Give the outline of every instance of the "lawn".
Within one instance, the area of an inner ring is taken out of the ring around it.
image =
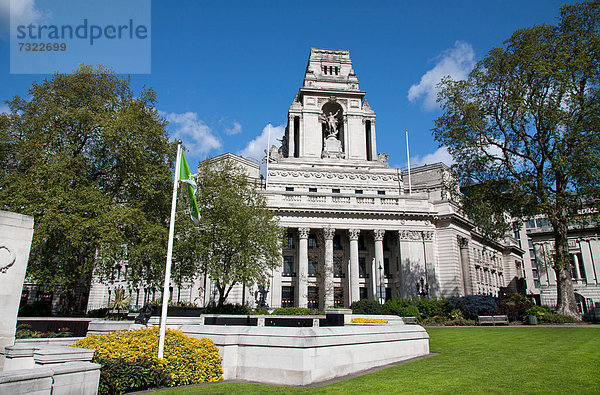
[[[325,386],[314,388],[297,388],[239,383],[212,384],[168,390],[161,393],[178,395],[204,393],[216,394],[273,392],[278,393],[326,392],[347,393],[469,393],[477,392],[518,393],[570,393],[575,394],[600,392],[600,328],[564,327],[442,327],[426,329],[430,335],[430,350],[438,355]]]

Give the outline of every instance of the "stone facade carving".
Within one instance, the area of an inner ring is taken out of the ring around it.
[[[16,254],[9,246],[4,243],[0,242],[0,257],[5,259],[0,259],[0,273],[5,274],[9,268],[13,266],[16,260]],[[5,251],[4,253],[1,251]]]
[[[457,235],[458,244],[460,248],[468,248],[469,242],[470,241],[466,238],[459,235],[458,237]]]
[[[353,180],[358,178],[363,180],[378,181],[391,181],[398,182],[398,176],[395,174],[370,174],[366,173],[360,174],[355,173],[327,172],[326,173],[314,171],[286,171],[270,170],[269,175],[271,176],[286,177],[291,176],[291,177],[318,178],[325,177],[331,179],[336,178],[341,180],[345,179],[349,179]]]
[[[360,233],[360,229],[350,228],[352,229],[348,229],[349,235],[350,240],[354,240],[354,241],[358,240]]]
[[[374,233],[374,237],[375,241],[383,241],[383,239],[385,235],[385,230],[381,229],[377,229],[373,231]]]
[[[377,159],[378,161],[384,163],[388,161],[389,155],[388,155],[384,153],[379,153],[377,157]]]
[[[398,231],[398,240],[419,241],[423,240],[426,241],[432,241],[434,233],[433,231],[426,231],[406,230],[402,230]]]
[[[298,232],[299,238],[304,239],[308,238],[310,232],[310,228],[306,228],[302,227],[304,228],[298,228]]]
[[[335,229],[330,227],[324,227],[323,230],[323,234],[326,240],[332,240],[334,237],[335,233]]]

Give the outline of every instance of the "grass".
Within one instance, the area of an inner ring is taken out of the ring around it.
[[[511,327],[493,328],[471,327],[427,328],[430,338],[430,350],[441,355],[434,356],[332,384],[315,388],[297,388],[241,383],[228,383],[205,385],[166,390],[161,393],[178,395],[208,393],[212,394],[251,393],[420,393],[568,393],[577,394],[600,392],[600,328],[564,327]]]

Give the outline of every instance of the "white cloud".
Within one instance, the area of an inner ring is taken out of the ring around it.
[[[411,167],[415,167],[422,166],[428,164],[432,164],[442,162],[448,166],[450,166],[455,163],[452,157],[448,151],[446,147],[439,147],[435,152],[421,156],[411,157]]]
[[[266,125],[263,129],[261,134],[247,144],[245,148],[239,152],[240,155],[249,158],[261,161],[265,155],[264,151],[267,147],[267,143],[269,130],[269,125]],[[285,125],[281,125],[277,126],[271,126],[270,141],[270,145],[280,146],[280,141],[276,141],[282,139],[285,131]]]
[[[225,128],[225,130],[224,130],[227,135],[233,135],[241,133],[242,129],[242,125],[239,122],[235,121],[234,120],[233,125],[231,128]]]
[[[36,5],[34,0],[0,0],[0,20],[4,20],[8,22],[10,20],[13,25],[21,25],[19,24],[27,25],[31,23],[41,23],[50,17],[51,17],[51,12],[40,10]]]
[[[160,111],[160,115],[166,118],[170,125],[169,126],[171,136],[177,139],[181,139],[184,145],[192,155],[204,156],[212,150],[221,148],[221,142],[218,137],[214,135],[212,129],[201,120],[198,119],[197,113],[193,112],[177,113],[167,113]]]
[[[461,41],[456,41],[453,47],[444,51],[437,57],[435,66],[424,74],[418,84],[413,84],[408,91],[408,98],[412,103],[422,98],[422,105],[425,110],[432,110],[438,107],[437,98],[438,90],[437,85],[443,77],[449,76],[454,80],[465,79],[475,64],[473,47],[468,43]]]

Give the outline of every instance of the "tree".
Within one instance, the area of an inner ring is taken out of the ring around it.
[[[127,276],[130,281],[158,282],[162,276],[166,246],[175,144],[169,141],[164,122],[154,107],[156,96],[152,89],[143,89],[137,97],[130,87],[129,79],[119,77],[103,67],[83,66],[72,74],[57,74],[31,87],[28,98],[15,97],[7,102],[11,112],[0,119],[0,208],[30,215],[36,219],[32,250],[27,275],[61,290],[61,310],[66,313],[74,309],[75,287],[88,285],[94,271],[105,279],[110,278],[116,262],[127,259],[129,268]]]
[[[548,218],[553,228],[555,247],[553,266],[557,279],[557,308],[559,313],[578,317],[571,278],[567,236],[570,213],[583,204],[598,206],[600,194],[600,140],[599,135],[600,95],[600,1],[593,1],[562,7],[557,25],[544,25],[518,30],[506,41],[504,48],[494,48],[474,68],[465,81],[442,80],[439,99],[442,103],[443,115],[437,119],[433,134],[440,145],[446,145],[456,162],[454,168],[466,190],[463,200],[463,209],[489,235],[500,236],[509,229],[511,219],[506,214],[518,219],[541,214]]]
[[[257,283],[265,284],[269,277],[271,270],[281,265],[281,251],[284,233],[273,213],[267,208],[265,197],[255,189],[255,185],[249,182],[246,173],[231,161],[211,162],[207,160],[200,163],[198,175],[198,189],[197,194],[200,213],[200,233],[198,247],[201,255],[199,271],[209,274],[219,293],[218,307],[223,305],[232,288],[237,284],[251,286]]]

